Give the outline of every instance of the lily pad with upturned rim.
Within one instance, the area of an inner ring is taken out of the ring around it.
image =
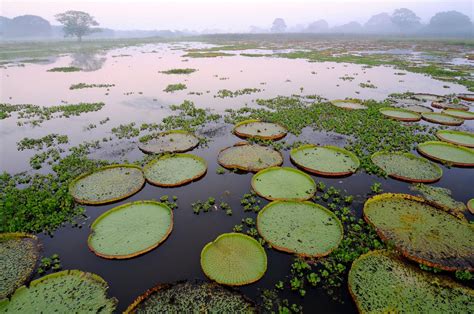
[[[400,108],[389,107],[379,108],[379,112],[383,115],[389,118],[400,121],[409,122],[415,122],[421,120],[421,115],[418,113],[408,110]]]
[[[433,109],[429,107],[421,105],[417,105],[416,104],[412,105],[404,105],[401,107],[407,110],[415,112],[420,114],[426,112],[433,112]]]
[[[474,167],[474,150],[466,147],[454,145],[454,144],[438,141],[428,141],[423,143],[418,144],[417,149],[421,154],[427,157],[444,163],[448,163],[455,166],[459,166]]]
[[[456,201],[452,196],[451,190],[445,188],[439,187],[423,184],[415,184],[410,186],[410,190],[417,192],[420,194],[419,196],[424,198],[428,203],[432,204],[461,219],[465,219],[464,213],[466,212],[466,206],[464,203]]]
[[[245,138],[257,138],[269,140],[277,140],[282,138],[287,135],[287,130],[282,126],[278,124],[269,122],[265,122],[258,120],[246,120],[241,122],[240,122],[235,125],[233,131],[237,136]]]
[[[463,94],[459,94],[456,96],[460,99],[467,101],[472,101],[470,102],[474,101],[474,94],[472,93],[461,93]]]
[[[155,248],[167,239],[173,228],[173,212],[169,207],[161,203],[153,201],[137,201],[116,207],[100,215],[91,225],[91,232],[88,238],[88,247],[98,256],[110,259],[124,259],[134,257],[145,253]]]
[[[256,172],[269,167],[278,166],[283,163],[283,157],[281,153],[269,147],[253,144],[243,143],[239,143],[234,146],[228,147],[220,151],[218,157],[218,163],[222,166],[229,169],[239,169],[239,170]]]
[[[474,112],[467,111],[461,110],[449,109],[445,109],[447,110],[443,110],[442,113],[447,115],[461,119],[468,120],[473,120],[474,118]]]
[[[445,100],[445,97],[439,95],[426,93],[417,93],[412,95],[412,97],[418,100],[423,101],[432,101],[432,102],[436,101],[440,102]]]
[[[422,116],[423,120],[433,123],[444,125],[453,126],[458,126],[462,124],[463,124],[464,120],[441,113],[437,113],[431,112],[433,113],[422,113]]]
[[[469,109],[470,108],[466,105],[459,103],[438,102],[437,102],[432,102],[431,106],[438,109],[452,109],[457,110],[468,111]]]
[[[437,131],[436,136],[441,140],[450,143],[467,147],[472,148],[474,148],[474,133],[461,131],[451,130],[441,130]]]
[[[158,154],[161,153],[180,153],[188,151],[196,147],[199,143],[199,139],[193,134],[189,132],[181,130],[166,131],[168,132],[159,133],[142,142],[138,144],[139,149],[146,153]]]
[[[469,200],[467,204],[467,207],[471,214],[474,214],[474,198],[473,198]]]
[[[337,99],[339,100],[334,100],[330,101],[331,104],[339,108],[341,108],[350,110],[354,110],[367,109],[367,106],[363,105],[361,100],[355,99],[341,100]]]

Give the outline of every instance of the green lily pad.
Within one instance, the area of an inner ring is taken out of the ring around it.
[[[367,109],[367,106],[363,105],[361,101],[356,99],[351,99],[353,100],[332,100],[331,103],[332,104],[337,107],[345,109],[354,110],[363,109]]]
[[[379,108],[379,112],[383,115],[392,119],[408,122],[415,122],[421,120],[421,115],[415,112],[408,110],[400,108],[389,107]]]
[[[116,298],[107,298],[107,284],[102,278],[97,275],[76,270],[67,270],[48,275],[31,282],[29,287],[23,286],[17,289],[10,300],[6,299],[0,302],[0,312],[22,313],[112,313],[115,309],[117,302]]]
[[[451,191],[449,189],[422,184],[416,184],[409,187],[413,191],[419,192],[423,198],[429,202],[452,214],[461,219],[465,219],[464,213],[466,212],[466,205],[453,199]]]
[[[305,173],[296,169],[288,167],[272,167],[260,171],[252,177],[251,184],[254,191],[259,195],[269,200],[306,200],[311,198],[316,191],[316,185],[313,179]]]
[[[169,207],[161,203],[153,201],[137,201],[116,207],[105,212],[96,219],[91,226],[91,233],[88,238],[88,246],[96,255],[110,259],[124,259],[134,257],[145,253],[155,248],[167,239],[173,228],[173,212]]]
[[[196,281],[192,282],[186,281],[169,284],[167,283],[158,285],[137,298],[126,310],[124,314],[157,313],[257,313],[258,310],[254,302],[250,300],[237,291],[214,283]]]
[[[454,126],[458,126],[462,124],[463,124],[464,120],[450,116],[446,114],[441,113],[437,113],[431,112],[433,113],[422,113],[422,116],[423,120],[433,123],[444,125]]]
[[[449,109],[445,109],[447,110],[443,110],[442,113],[447,115],[461,119],[468,120],[473,120],[474,118],[474,112],[472,112],[461,110]]]
[[[403,107],[404,109],[418,113],[421,113],[419,114],[426,112],[433,112],[433,110],[432,108],[421,105],[413,104],[415,105],[404,105]]]
[[[262,139],[275,140],[283,138],[286,135],[287,131],[284,127],[275,123],[264,122],[257,120],[247,120],[236,124],[234,127],[233,131],[237,136],[247,138],[258,138]]]
[[[451,109],[458,110],[467,111],[469,110],[469,106],[459,103],[440,102],[434,102],[430,105],[432,105],[432,107],[439,109]]]
[[[441,102],[445,100],[445,97],[439,95],[424,93],[417,93],[412,96],[412,97],[418,100],[422,101],[437,102]]]
[[[449,130],[440,130],[438,131],[437,131],[436,135],[440,140],[454,144],[455,144],[467,147],[474,148],[474,133],[461,131]]]
[[[128,197],[136,193],[143,187],[145,180],[143,173],[140,167],[133,165],[113,165],[104,167],[92,172],[81,175],[73,180],[69,186],[69,192],[78,203],[85,204],[104,204],[120,200]]]
[[[474,166],[474,150],[466,147],[459,146],[449,143],[437,141],[430,141],[418,144],[417,148],[420,153],[432,159],[443,162],[448,163],[455,166],[466,166],[470,167]]]
[[[39,255],[39,242],[36,236],[22,233],[0,233],[0,300],[5,298],[12,294],[16,289],[29,279],[36,265]]]
[[[410,195],[385,193],[375,196],[366,201],[363,211],[365,220],[375,228],[378,234],[384,241],[392,243],[404,256],[419,263],[449,271],[463,270],[474,271],[474,227],[467,222],[457,218],[430,204],[424,199]]]
[[[283,157],[281,153],[269,147],[259,145],[241,144],[238,144],[224,149],[219,152],[218,159],[219,164],[226,168],[233,169],[240,169],[240,170],[256,172],[269,167],[278,166],[283,163]]]
[[[397,255],[386,251],[373,251],[361,256],[353,262],[348,279],[349,289],[360,313],[467,313],[472,312],[474,301],[474,294],[473,289],[462,285],[447,277],[424,271],[415,265],[409,264]]]
[[[470,199],[467,204],[467,207],[471,214],[474,214],[474,198],[472,199]]]
[[[215,240],[207,244],[203,249],[201,253],[201,266],[206,276],[220,284],[235,286],[250,284],[258,280],[265,274],[267,267],[267,256],[263,247],[253,238],[244,234],[238,233],[226,233],[221,235]]]
[[[459,94],[456,96],[460,99],[467,101],[474,101],[474,94],[472,93],[461,93],[463,94]]]
[[[152,184],[164,187],[173,187],[183,185],[198,179],[205,175],[207,168],[207,163],[203,158],[190,154],[177,154],[173,155],[166,155],[151,161],[144,168],[144,173],[147,181]]]
[[[425,182],[425,183],[438,181],[442,176],[443,173],[441,168],[437,165],[425,159],[410,153],[396,152],[376,152],[371,157],[372,162],[390,176],[397,179],[410,182]]]
[[[263,208],[259,213],[257,219],[257,228],[260,235],[276,249],[287,252],[309,257],[319,257],[328,255],[337,248],[343,236],[343,227],[336,215],[321,205],[310,202],[288,201],[274,201]]]
[[[173,130],[171,131],[165,132],[150,136],[147,136],[141,139],[138,145],[139,149],[146,153],[160,154],[161,153],[179,153],[183,152],[188,151],[196,147],[199,143],[199,139],[193,134],[185,131],[179,130]]]

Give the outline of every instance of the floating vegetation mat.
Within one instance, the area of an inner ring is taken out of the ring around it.
[[[260,171],[252,177],[251,184],[254,191],[260,196],[270,200],[306,200],[311,198],[316,192],[316,185],[313,179],[305,173],[296,169],[288,167],[272,167]]]
[[[343,236],[343,227],[336,215],[321,205],[310,202],[286,201],[274,201],[263,208],[259,213],[257,219],[257,228],[260,235],[276,249],[287,252],[309,257],[319,257],[327,255],[337,248]]]
[[[472,312],[474,301],[474,293],[473,289],[463,286],[447,277],[424,271],[415,265],[409,264],[396,254],[386,251],[373,251],[361,256],[353,262],[348,279],[349,289],[360,313],[467,313]]]
[[[334,146],[319,146],[311,144],[307,144],[291,150],[290,155],[292,161],[300,167],[309,172],[326,176],[342,176],[354,173],[358,168],[360,164],[359,159],[352,153],[344,149]]]
[[[25,282],[31,275],[36,265],[39,254],[38,240],[36,236],[22,233],[0,233],[0,300],[6,298]]]
[[[354,100],[332,100],[331,103],[332,104],[337,107],[345,109],[367,109],[367,107],[366,106],[362,104],[360,100],[352,99]]]
[[[470,93],[462,93],[464,94],[459,94],[456,96],[460,99],[468,101],[474,101],[474,94]]]
[[[472,112],[461,110],[449,109],[445,109],[447,110],[443,110],[442,113],[447,115],[461,119],[468,120],[473,120],[474,118],[474,112]]]
[[[438,102],[432,102],[432,107],[440,109],[446,109],[457,110],[468,111],[469,109],[470,108],[466,105],[460,103],[456,103]]]
[[[201,253],[201,266],[206,276],[220,284],[235,286],[250,284],[258,280],[265,274],[267,267],[267,256],[263,247],[253,238],[244,234],[238,233],[228,233],[220,235],[216,240],[207,244],[203,249]]]
[[[440,130],[438,131],[437,131],[436,135],[440,140],[451,143],[467,147],[474,148],[474,133],[468,132],[459,131],[451,130]]]
[[[403,108],[410,111],[418,113],[421,113],[419,114],[426,112],[433,112],[433,109],[422,105],[418,105],[414,104],[415,105],[404,105]]]
[[[155,185],[165,187],[173,187],[183,185],[198,179],[206,173],[207,169],[207,163],[203,158],[190,154],[177,154],[173,155],[165,155],[148,163],[144,168],[144,173],[147,181]]]
[[[250,300],[237,291],[214,283],[195,281],[193,282],[185,281],[172,284],[160,284],[138,297],[127,309],[124,313],[224,313],[257,313],[257,306]]]
[[[244,143],[245,144],[238,144],[221,150],[218,156],[218,163],[226,168],[233,169],[240,169],[240,170],[256,172],[269,167],[278,166],[283,163],[283,157],[281,153],[269,147]]]
[[[474,166],[474,150],[466,147],[459,146],[449,143],[437,141],[429,141],[422,143],[418,144],[417,148],[420,153],[432,159],[442,162],[448,163],[455,166]]]
[[[264,122],[257,120],[247,120],[236,124],[233,131],[237,136],[247,138],[258,138],[262,139],[275,140],[283,138],[286,135],[287,131],[284,127],[276,123]]]
[[[113,298],[107,298],[106,291],[108,287],[106,282],[102,278],[95,274],[83,272],[78,270],[67,270],[48,275],[31,282],[29,287],[23,286],[17,289],[10,300],[6,299],[0,302],[0,312],[21,313],[111,313],[115,310],[117,301]]]
[[[439,102],[441,102],[445,100],[445,97],[439,95],[424,93],[416,93],[418,94],[414,94],[412,97],[420,101]]]
[[[389,107],[379,108],[379,112],[385,116],[396,120],[408,122],[415,122],[420,120],[421,119],[421,115],[419,113],[412,111],[400,108]]]
[[[426,183],[430,182],[434,182],[440,179],[443,173],[440,167],[424,158],[416,156],[410,153],[396,152],[376,152],[371,157],[372,162],[390,176],[397,179],[410,182],[422,182]]]
[[[363,211],[365,220],[375,228],[379,236],[385,241],[391,243],[408,258],[422,264],[432,267],[436,267],[448,271],[463,270],[474,271],[474,227],[465,221],[457,218],[431,205],[424,199],[410,195],[385,193],[373,197],[366,201]]]
[[[140,167],[132,165],[113,165],[101,168],[93,172],[81,175],[72,181],[69,187],[69,192],[77,202],[84,204],[102,204],[117,201],[128,197],[139,191],[145,183],[145,179],[142,171]]]
[[[437,113],[431,112],[433,113],[422,113],[422,118],[426,121],[434,123],[443,125],[456,126],[463,124],[464,120],[441,113]]]
[[[185,131],[179,130],[174,130],[172,131],[164,132],[153,135],[149,135],[141,138],[138,145],[139,149],[146,153],[158,154],[167,152],[172,153],[176,153],[188,151],[196,147],[199,143],[199,139],[193,134]]]
[[[97,255],[105,258],[114,259],[122,259],[134,257],[147,252],[155,248],[167,239],[173,228],[173,214],[171,209],[167,206],[161,203],[153,201],[138,201],[119,206],[105,212],[96,219],[91,226],[91,233],[88,239],[88,247]]]
[[[466,212],[466,205],[453,199],[450,190],[445,188],[440,187],[436,187],[423,184],[417,184],[410,186],[410,190],[420,193],[420,197],[421,196],[430,203],[431,203],[439,207],[461,219],[465,219],[464,213]]]

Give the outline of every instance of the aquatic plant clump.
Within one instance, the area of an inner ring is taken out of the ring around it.
[[[310,202],[286,201],[274,201],[263,208],[259,213],[257,219],[257,228],[259,233],[273,248],[302,256],[313,257],[319,257],[327,255],[337,248],[343,236],[343,227],[336,215],[321,205]]]
[[[4,299],[14,292],[19,287],[30,277],[33,272],[39,256],[39,242],[36,236],[22,233],[0,233],[0,300]]]
[[[316,193],[316,185],[313,179],[305,173],[296,169],[288,167],[272,167],[260,171],[252,177],[251,184],[254,191],[260,196],[269,200],[299,200],[301,201],[310,199]]]
[[[117,301],[115,298],[107,298],[107,283],[99,276],[95,274],[83,272],[79,270],[66,270],[45,276],[31,282],[29,287],[23,286],[17,289],[10,300],[6,299],[0,302],[0,312],[24,313],[113,313],[116,307]]]
[[[387,175],[400,180],[411,182],[422,182],[426,183],[438,181],[442,176],[443,173],[441,168],[437,165],[425,159],[410,153],[394,152],[377,152],[371,156],[372,162],[383,170]]]
[[[474,150],[466,147],[459,146],[449,143],[437,141],[429,141],[422,143],[418,144],[417,149],[420,153],[432,159],[442,162],[450,164],[456,166],[461,166],[474,167]]]
[[[198,179],[205,175],[207,168],[207,163],[203,158],[190,154],[175,154],[171,155],[166,155],[153,160],[146,165],[145,164],[144,171],[145,177],[148,182],[155,185],[165,187],[173,187],[183,185]]]
[[[461,110],[449,109],[445,109],[447,110],[443,110],[442,113],[447,115],[461,119],[468,120],[473,120],[474,118],[474,112],[467,111]]]
[[[359,257],[352,265],[348,279],[349,289],[360,313],[471,313],[474,302],[474,292],[471,288],[461,285],[450,278],[425,271],[414,265],[405,262],[400,256],[388,251],[372,251]]]
[[[398,108],[389,107],[379,108],[379,112],[385,116],[392,119],[401,121],[410,122],[415,122],[421,120],[421,115],[418,113],[409,110]]]
[[[340,108],[352,110],[363,109],[367,109],[367,106],[363,105],[360,100],[354,99],[350,100],[332,100],[331,103],[333,105]]]
[[[283,138],[286,135],[287,131],[284,127],[278,124],[274,123],[267,122],[263,122],[259,120],[245,120],[235,125],[233,131],[237,136],[247,138],[255,138],[271,140],[275,140]]]
[[[91,232],[88,238],[88,247],[97,255],[105,258],[114,259],[124,259],[134,257],[145,253],[155,248],[167,239],[173,228],[173,213],[171,209],[164,204],[153,201],[137,201],[119,206],[105,212],[96,219],[91,226]]]
[[[466,212],[466,206],[463,202],[459,202],[452,198],[452,194],[450,190],[445,188],[432,186],[423,184],[417,184],[410,186],[411,190],[419,193],[425,200],[450,213],[461,219],[465,219],[464,213]]]
[[[128,307],[125,313],[135,314],[146,313],[257,313],[257,308],[255,304],[237,291],[214,283],[197,281],[192,282],[188,281],[184,281],[171,284],[160,284],[141,295]]]
[[[237,286],[249,284],[259,280],[265,274],[267,267],[267,256],[263,247],[253,238],[244,234],[238,233],[225,233],[216,238],[213,242],[208,243],[202,250],[200,260],[202,269],[206,276],[218,283],[233,286]]]
[[[441,113],[437,113],[431,112],[433,113],[422,113],[422,116],[423,120],[433,123],[444,125],[453,126],[458,126],[462,124],[463,124],[464,120],[445,114]]]
[[[224,167],[230,169],[237,169],[247,171],[256,172],[269,167],[280,166],[283,162],[283,157],[281,153],[269,147],[258,145],[253,145],[246,143],[239,143],[233,146],[228,147],[220,151],[217,159],[219,164]]]
[[[448,130],[441,130],[437,131],[436,136],[441,140],[446,142],[463,146],[467,147],[474,148],[474,133],[462,131]]]
[[[327,176],[342,176],[351,174],[356,172],[360,165],[359,159],[352,153],[342,148],[334,146],[319,146],[311,144],[307,144],[291,150],[290,155],[291,160],[300,167],[309,172],[320,175]]]
[[[69,186],[69,192],[78,203],[85,204],[104,204],[120,200],[128,197],[136,193],[143,187],[145,180],[141,168],[136,165],[114,165],[101,168],[93,172],[81,175],[72,181]]]
[[[470,271],[474,270],[474,227],[465,221],[457,218],[431,205],[424,199],[410,195],[385,193],[373,197],[366,201],[363,211],[365,220],[375,228],[378,234],[384,241],[392,243],[404,256],[421,264],[449,271],[464,270]]]
[[[455,110],[468,111],[470,107],[461,103],[440,102],[439,102],[432,102],[431,106],[438,109],[451,110]]]
[[[138,145],[139,149],[146,153],[154,154],[167,153],[179,153],[183,152],[188,151],[196,147],[199,143],[199,139],[193,134],[185,131],[179,130],[174,130],[166,132],[145,136],[140,138],[140,142]]]

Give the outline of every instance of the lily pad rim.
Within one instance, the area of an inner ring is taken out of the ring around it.
[[[355,98],[352,98],[348,99],[334,99],[329,101],[331,104],[339,108],[349,110],[364,110],[369,108],[363,104],[364,102],[363,100]],[[365,108],[353,108],[342,106],[338,106],[334,103],[341,103],[343,102],[353,102],[358,104],[364,107]]]
[[[420,113],[408,109],[397,107],[381,107],[383,108],[379,108],[379,112],[386,117],[399,121],[408,122],[415,122],[420,121],[422,117]],[[401,112],[411,114],[413,115],[413,118],[409,118],[399,117],[383,113],[385,112],[383,111],[389,111],[387,110]]]
[[[465,131],[452,130],[447,129],[443,130],[438,130],[435,135],[436,135],[437,138],[444,142],[450,143],[455,145],[462,146],[470,148],[474,148],[474,144],[470,145],[462,144],[460,142],[456,142],[451,140],[449,140],[443,137],[442,134],[446,133],[457,134],[461,134],[471,136],[474,138],[474,133],[473,133]]]
[[[232,132],[236,135],[243,138],[258,138],[266,140],[278,140],[286,136],[288,132],[287,128],[278,123],[259,120],[260,119],[249,119],[236,123],[234,126]],[[236,130],[238,127],[247,124],[254,123],[258,123],[256,122],[267,123],[271,123],[276,125],[284,129],[284,132],[271,136],[259,136],[261,135],[254,136],[244,133],[242,133]]]
[[[474,101],[474,93],[461,93],[457,95],[457,98],[468,101]]]
[[[252,168],[246,167],[242,167],[241,165],[233,164],[231,165],[222,163],[220,158],[218,157],[226,150],[235,147],[244,146],[248,145],[249,146],[260,146],[274,151],[278,153],[281,158],[281,162],[273,166],[280,166],[283,164],[284,160],[283,154],[280,151],[270,147],[257,144],[253,144],[246,142],[238,142],[234,144],[234,145],[226,147],[220,150],[218,154],[217,161],[222,167],[229,169],[236,169],[249,172],[256,172],[261,171]]]
[[[464,111],[469,111],[469,107],[467,105],[459,104],[453,104],[456,106],[460,106],[456,108],[450,107],[451,104],[450,103],[446,104],[442,102],[434,101],[430,104],[433,108],[442,109],[454,109]]]
[[[190,135],[197,139],[198,140],[197,144],[187,149],[183,150],[179,150],[171,152],[169,153],[181,153],[185,152],[190,151],[199,146],[200,138],[193,133],[185,130],[179,129],[175,130],[170,130],[157,133],[154,137],[149,140],[155,139],[158,137],[164,136],[170,134],[183,134]],[[145,149],[144,150],[142,143],[138,142],[138,148],[143,152],[147,154],[154,154],[156,153]]]
[[[469,153],[474,155],[474,150],[471,149],[466,147],[447,142],[441,141],[425,141],[427,142],[419,143],[417,146],[417,151],[421,154],[429,158],[437,161],[455,166],[468,167],[474,167],[474,163],[454,162],[442,159],[438,157],[433,156],[423,151],[423,146],[432,145],[443,145],[458,149],[460,149],[469,152]]]
[[[462,119],[447,115],[447,114],[436,112],[426,112],[421,114],[423,120],[433,123],[442,125],[453,126],[459,126],[463,124],[464,120]],[[447,117],[452,119],[452,122],[442,121],[438,120],[432,116],[443,116],[443,115]]]
[[[441,113],[460,119],[467,120],[474,120],[474,112],[466,111],[467,110],[453,109],[444,109]],[[462,114],[460,115],[454,115],[458,112]],[[461,115],[463,114],[468,114],[465,116]]]

